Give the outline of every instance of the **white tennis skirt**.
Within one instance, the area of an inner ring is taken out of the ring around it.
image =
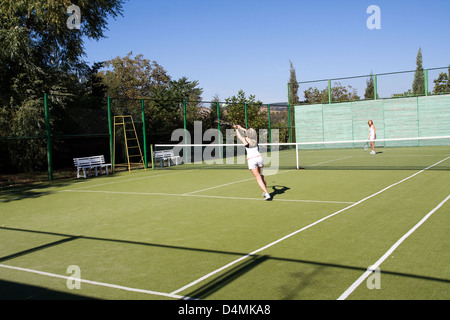
[[[248,168],[251,170],[260,167],[264,167],[263,158],[260,154],[259,156],[252,157],[247,159],[248,164]]]

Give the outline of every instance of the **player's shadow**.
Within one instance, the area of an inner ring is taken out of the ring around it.
[[[271,197],[271,199],[273,199],[278,195],[284,194],[286,191],[290,189],[290,188],[285,186],[275,185],[276,186],[272,186],[273,191],[270,193]]]

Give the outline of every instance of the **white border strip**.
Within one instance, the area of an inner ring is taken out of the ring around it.
[[[331,214],[311,224],[289,234],[277,240],[246,255],[233,261],[222,267],[217,269],[194,281],[172,292],[171,294],[176,294],[191,287],[216,274],[241,261],[258,253],[283,241],[328,219],[343,212],[360,204],[365,201],[374,197],[379,194],[384,192],[395,186],[400,184],[433,167],[449,159],[450,159],[450,156],[424,169],[393,184],[353,204]]]
[[[133,288],[117,285],[94,281],[83,279],[75,279],[80,282],[97,286],[101,286],[116,289],[132,292],[141,293],[149,295],[155,295],[168,297],[178,299],[191,299],[188,297],[155,291],[141,289]],[[51,273],[39,271],[31,269],[12,266],[1,264],[0,263],[0,267],[8,269],[36,274],[49,277],[58,278],[68,280],[74,280],[74,278],[72,277]]]
[[[372,274],[373,270],[379,267],[397,248],[401,243],[405,240],[417,229],[435,212],[441,207],[450,199],[450,194],[437,206],[431,211],[420,221],[411,229],[404,235],[374,264],[355,281],[337,300],[345,300],[367,277]]]

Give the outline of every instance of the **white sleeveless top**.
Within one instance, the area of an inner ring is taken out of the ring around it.
[[[247,155],[247,160],[253,158],[262,156],[261,155],[259,152],[259,148],[257,144],[256,145],[255,147],[250,147],[248,142],[246,139],[247,143],[248,144],[244,145],[246,149]]]

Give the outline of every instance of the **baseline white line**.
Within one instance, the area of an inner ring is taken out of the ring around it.
[[[243,200],[266,201],[261,198],[234,197],[208,195],[184,194],[157,193],[136,192],[116,191],[112,191],[90,190],[65,190],[59,192],[67,192],[90,193],[118,194],[129,195],[143,195],[166,196],[191,197],[210,198],[226,199],[235,200]],[[356,202],[335,201],[331,200],[319,200],[297,199],[273,199],[270,201],[295,202],[301,202],[322,203],[345,204],[352,204]]]
[[[67,280],[78,281],[81,283],[91,284],[92,285],[105,287],[127,291],[132,292],[141,293],[149,295],[155,295],[168,297],[178,299],[191,299],[188,297],[173,294],[155,291],[135,288],[128,287],[100,282],[83,279],[74,279],[73,277],[67,276],[51,273],[25,268],[17,267],[1,264],[0,263],[0,267],[3,268],[19,271],[36,274],[44,276],[63,279]]]
[[[374,197],[379,194],[396,186],[437,165],[449,159],[450,157],[448,157],[416,173],[393,184],[353,204],[331,214],[325,217],[320,219],[313,223],[289,234],[279,239],[244,256],[233,261],[222,267],[217,269],[194,281],[170,293],[172,294],[176,294],[191,287],[204,280],[212,276],[245,259],[254,255],[287,239],[322,222],[330,218],[356,206]]]
[[[355,281],[337,300],[345,300],[357,287],[391,255],[406,239],[426,221],[429,217],[446,203],[450,198],[450,194],[437,206],[432,210],[421,220],[412,228],[404,235],[374,264]]]
[[[200,192],[210,190],[217,188],[226,186],[234,184],[248,181],[256,179],[253,177],[251,178],[245,179],[243,180],[235,181],[220,185],[211,187],[186,193],[182,194],[185,195],[189,195]],[[293,169],[289,169],[291,170],[280,171],[282,172],[278,172],[275,174],[281,174],[289,172],[295,170]]]

